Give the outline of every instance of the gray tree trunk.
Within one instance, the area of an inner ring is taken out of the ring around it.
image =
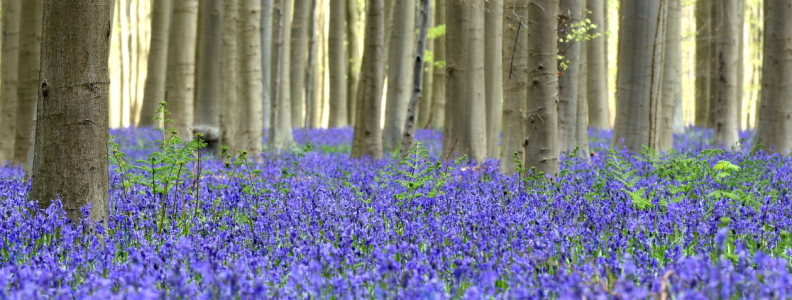
[[[138,122],[138,126],[160,126],[160,122],[155,120],[156,115],[155,113],[161,101],[165,101],[166,82],[168,61],[168,51],[170,29],[173,10],[173,0],[153,0],[152,8],[150,48],[148,57],[147,70],[143,102]]]
[[[253,160],[259,160],[262,149],[262,136],[263,126],[261,100],[260,98],[263,92],[262,82],[261,55],[261,39],[259,26],[261,22],[261,5],[260,0],[242,0],[239,7],[241,24],[239,31],[240,68],[239,79],[240,86],[238,111],[240,119],[241,149],[246,151]]]
[[[619,70],[618,77],[617,112],[613,135],[612,148],[620,149],[625,146],[629,151],[636,152],[642,151],[644,146],[657,150],[659,139],[659,126],[662,79],[664,54],[665,22],[666,9],[665,1],[626,1],[621,4],[620,17],[619,52],[618,64]]]
[[[484,6],[484,0],[474,0],[469,2],[452,1],[447,4],[447,14],[449,18],[447,24],[446,47],[446,102],[451,109],[446,110],[443,144],[443,157],[455,158],[466,155],[471,159],[480,163],[486,158],[486,135],[484,49],[484,11],[478,8]]]
[[[349,125],[354,125],[355,119],[355,114],[357,106],[357,93],[358,89],[361,60],[360,47],[360,34],[358,33],[359,13],[357,0],[346,0],[346,9],[347,47],[346,57],[348,62],[346,70],[347,76],[347,116]]]
[[[673,149],[674,118],[677,103],[681,101],[681,62],[682,51],[681,44],[681,0],[667,0],[668,5],[665,40],[665,51],[663,81],[661,104],[660,128],[658,130],[659,134],[659,138],[657,150],[664,152]]]
[[[736,94],[737,102],[736,106],[737,110],[737,131],[748,128],[743,126],[743,97],[744,75],[744,34],[744,23],[745,9],[744,0],[738,0],[737,17],[737,44],[738,54],[737,67]]]
[[[80,208],[90,203],[90,218],[96,222],[103,222],[106,229],[109,214],[108,197],[109,182],[108,169],[108,120],[109,74],[108,67],[110,20],[110,4],[108,0],[45,0],[44,5],[44,19],[41,48],[41,77],[38,90],[39,99],[32,181],[29,198],[38,201],[41,208],[46,209],[54,199],[60,198],[67,217],[77,223],[81,217]]]
[[[588,113],[589,111],[588,122],[589,126],[599,129],[606,129],[610,128],[610,117],[608,101],[608,88],[607,84],[608,74],[608,59],[606,55],[606,42],[608,37],[604,34],[607,32],[606,24],[607,14],[607,0],[586,0],[586,8],[591,12],[587,17],[598,27],[589,31],[589,34],[601,34],[601,36],[586,42],[588,76],[587,77],[587,87]]]
[[[508,174],[515,173],[517,166],[515,160],[523,161],[525,157],[523,143],[525,139],[521,114],[526,111],[528,86],[528,31],[527,33],[528,0],[505,0],[504,4],[503,47],[502,79],[504,86],[503,113],[502,117],[503,127],[502,149],[500,160],[501,173]]]
[[[587,47],[583,44],[581,44],[579,55],[579,70],[577,84],[578,82],[578,90],[576,112],[575,146],[578,147],[578,157],[588,161],[590,160],[589,136],[587,131],[588,125],[588,118],[589,114],[588,109],[587,89],[588,81]]]
[[[737,91],[738,67],[738,36],[739,32],[738,11],[738,0],[723,0],[716,3],[717,13],[722,19],[722,23],[719,27],[717,38],[716,66],[718,71],[717,83],[714,87],[715,107],[714,123],[715,131],[714,143],[727,149],[735,146],[738,140],[738,128],[739,124]]]
[[[0,55],[0,76],[2,81],[0,93],[0,137],[0,164],[13,159],[16,129],[17,123],[19,70],[20,30],[21,0],[7,0],[2,2],[2,15],[0,19],[2,22],[2,52]]]
[[[558,135],[559,149],[563,152],[569,151],[575,147],[577,142],[576,128],[577,118],[578,78],[579,78],[580,56],[581,41],[569,40],[569,36],[573,35],[573,30],[576,30],[585,19],[583,13],[585,5],[583,0],[561,0],[559,6],[559,16],[558,21],[559,39],[563,40],[558,42],[558,47],[559,55],[564,57],[558,61],[560,74],[558,84],[559,88],[558,97]],[[561,66],[565,64],[568,67],[564,70]]]
[[[261,0],[262,9],[261,22],[261,53],[262,61],[261,65],[262,73],[262,123],[264,128],[270,128],[271,104],[271,97],[272,67],[272,50],[273,42],[272,38],[274,18],[273,17],[273,8],[274,10],[273,0]]]
[[[290,89],[291,111],[291,120],[293,128],[300,128],[304,127],[305,92],[308,49],[308,27],[310,15],[311,0],[295,0],[293,10],[293,20],[291,24],[290,49],[290,71]]]
[[[417,115],[416,111],[419,107],[418,105],[422,98],[424,56],[427,32],[429,27],[429,22],[431,10],[430,0],[420,0],[420,9],[418,17],[419,29],[413,63],[414,63],[413,72],[413,83],[412,94],[408,106],[403,134],[402,142],[400,152],[400,158],[405,159],[410,149],[415,145],[414,138],[416,121]]]
[[[41,44],[43,0],[26,0],[22,3],[19,44],[19,73],[17,119],[13,161],[14,165],[22,165],[26,171],[31,169],[28,161],[29,153],[32,149],[31,142],[34,138],[37,91],[39,87],[40,57]]]
[[[695,115],[694,126],[707,126],[708,121],[710,90],[710,76],[711,54],[713,28],[711,14],[712,0],[697,0],[695,5],[696,31],[696,41],[695,56],[696,60],[695,81]]]
[[[387,152],[400,146],[406,117],[408,103],[410,99],[410,90],[413,73],[412,65],[414,52],[415,18],[415,0],[395,0],[393,29],[391,35],[390,44],[385,45],[391,48],[388,51],[388,82],[386,95],[385,124],[383,131],[383,147]]]
[[[433,69],[433,79],[432,98],[431,127],[435,129],[439,129],[443,127],[445,123],[446,84],[446,74],[445,65],[442,67],[437,67]],[[434,57],[435,61],[445,64],[446,58],[446,40],[447,34],[435,40],[434,49]],[[436,0],[435,13],[434,17],[436,25],[446,24],[447,0]]]
[[[528,10],[528,67],[528,86],[526,111],[523,112],[525,157],[524,165],[529,173],[532,167],[547,176],[556,177],[559,171],[558,112],[557,113],[558,89],[557,51],[559,0],[530,0]]]
[[[433,65],[434,61],[425,60],[423,71],[422,96],[419,104],[418,113],[418,117],[416,123],[418,128],[427,128],[430,126],[431,118],[431,113],[433,86],[433,73],[434,69]],[[425,45],[426,45],[426,52],[432,52],[434,56],[434,47],[435,39],[427,38]],[[430,14],[428,27],[431,29],[435,26],[434,21],[435,17]]]
[[[272,125],[269,132],[268,142],[271,149],[280,150],[289,148],[293,143],[291,112],[290,83],[290,51],[292,11],[293,4],[292,0],[280,0],[279,11],[279,32],[276,41],[276,45],[273,50],[277,55],[277,59],[273,59],[273,63],[276,64],[275,81],[273,84],[274,91],[272,100],[271,117]]]
[[[344,45],[346,29],[345,25],[346,13],[346,4],[347,0],[330,0],[330,12],[328,46],[329,74],[330,80],[329,127],[343,127],[348,125],[347,106],[347,94],[346,69],[347,65]]]
[[[223,28],[221,54],[220,58],[221,62],[221,80],[220,85],[223,98],[222,110],[220,112],[220,123],[222,134],[222,144],[227,146],[230,154],[235,155],[240,148],[239,144],[240,137],[238,133],[239,122],[238,109],[238,86],[239,54],[237,41],[239,24],[238,23],[239,9],[238,0],[223,0],[224,10],[222,25]]]
[[[767,151],[783,154],[789,153],[792,149],[792,102],[792,8],[786,0],[765,0],[764,17],[764,27],[763,60],[761,101],[759,107],[759,112],[756,143],[764,146]]]
[[[380,126],[382,107],[382,97],[385,57],[384,53],[385,17],[383,0],[368,0],[366,7],[366,24],[363,59],[361,70],[361,80],[358,94],[356,117],[353,142],[351,153],[352,158],[367,156],[374,159],[382,159],[382,135]]]
[[[175,129],[182,140],[187,141],[192,140],[192,130],[194,119],[195,77],[195,59],[197,35],[198,0],[181,0],[174,2],[174,11],[169,40],[168,71],[166,85],[166,96],[167,108],[172,114],[165,117],[174,121],[164,126]]]
[[[502,71],[503,67],[502,63],[503,35],[503,0],[486,0],[485,29],[485,85],[486,117],[486,130],[487,158],[500,158],[500,139],[503,109],[503,94],[504,96]]]
[[[200,37],[197,52],[196,78],[195,109],[196,116],[193,129],[195,133],[199,133],[203,135],[202,139],[207,142],[209,148],[216,152],[220,150],[220,110],[221,80],[221,60],[217,58],[221,56],[223,25],[223,0],[203,0],[200,4],[200,20],[199,33]]]

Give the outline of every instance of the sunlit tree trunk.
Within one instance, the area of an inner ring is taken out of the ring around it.
[[[527,20],[529,0],[504,0],[503,36],[502,40],[503,46],[502,80],[504,87],[503,112],[502,120],[503,136],[500,164],[501,173],[510,174],[516,171],[517,165],[515,159],[521,163],[524,159],[524,130],[521,114],[525,111],[527,103],[528,73],[528,54],[527,50],[528,44]]]
[[[153,0],[151,27],[150,49],[148,57],[147,72],[143,101],[138,122],[138,126],[159,126],[159,122],[154,119],[156,116],[155,112],[160,102],[165,100],[167,70],[169,37],[172,14],[172,0]]]
[[[674,116],[676,112],[676,104],[681,98],[681,62],[682,51],[681,44],[681,5],[680,0],[666,0],[668,3],[665,44],[664,73],[663,73],[660,120],[658,131],[659,137],[657,150],[662,151],[667,151],[672,149],[673,145],[674,121]]]
[[[329,27],[328,50],[330,86],[330,96],[329,127],[343,127],[348,125],[347,106],[347,96],[346,69],[347,65],[344,44],[346,33],[345,21],[346,17],[346,4],[347,0],[330,0],[330,14]]]
[[[763,66],[761,99],[759,110],[756,144],[762,144],[767,151],[783,154],[789,153],[792,149],[792,97],[792,23],[792,8],[787,1],[779,0],[765,0],[764,17],[764,27],[765,31],[763,49]]]
[[[260,0],[243,0],[239,3],[241,24],[239,28],[239,48],[240,52],[239,75],[239,81],[241,86],[239,94],[238,113],[240,121],[241,150],[245,150],[254,160],[259,160],[262,149],[262,134],[263,128],[262,119],[261,96],[263,92],[262,88],[261,51],[261,40],[259,27],[261,22],[261,5]]]
[[[2,52],[0,55],[0,76],[2,81],[0,93],[0,164],[13,159],[13,155],[17,122],[18,98],[19,56],[21,0],[6,0],[2,2],[2,16],[0,16],[0,21],[2,21]]]
[[[358,94],[356,117],[351,157],[361,157],[366,156],[376,159],[382,158],[382,137],[380,126],[382,107],[381,100],[383,87],[384,69],[384,33],[385,29],[384,0],[368,0],[366,7],[366,24],[364,44],[363,61],[361,69],[361,80]]]
[[[239,0],[223,0],[222,39],[220,61],[221,59],[220,68],[221,78],[220,87],[223,98],[220,114],[220,124],[222,135],[221,139],[222,145],[227,146],[230,154],[235,156],[240,148],[239,143],[240,137],[238,131],[239,123],[238,108],[238,74],[239,66],[237,36],[238,38],[239,19]]]
[[[487,146],[486,155],[487,158],[499,158],[500,146],[499,144],[501,131],[503,108],[502,104],[504,92],[503,87],[502,66],[503,10],[503,0],[487,0],[486,5],[487,12],[485,16],[485,78],[486,126],[486,142]]]
[[[109,179],[108,172],[108,118],[109,74],[108,67],[110,20],[110,6],[108,0],[45,0],[44,5],[44,21],[41,48],[41,78],[37,88],[39,99],[34,160],[29,198],[38,201],[41,208],[46,209],[54,199],[61,199],[67,217],[77,223],[81,217],[80,208],[90,203],[90,217],[93,221],[102,222],[106,228],[109,213],[108,200]]]
[[[167,117],[174,122],[166,124],[166,127],[175,129],[182,140],[187,141],[192,140],[192,130],[194,118],[195,60],[197,32],[198,0],[182,0],[174,2],[174,10],[169,40],[168,69],[166,89],[166,96],[167,108],[172,114]]]
[[[19,53],[18,100],[16,130],[13,163],[17,165],[23,165],[26,171],[31,167],[27,160],[32,149],[31,142],[34,138],[36,105],[39,80],[43,0],[26,0],[22,2],[19,44]]]
[[[383,132],[383,147],[388,151],[396,149],[400,146],[410,95],[411,80],[413,73],[412,66],[414,52],[415,18],[415,0],[395,0],[393,23],[391,34],[390,44],[385,44],[388,49],[388,81],[386,98],[385,121]]]
[[[269,128],[270,124],[271,108],[271,97],[272,67],[272,50],[273,42],[272,38],[274,18],[273,17],[273,8],[274,10],[273,0],[261,0],[262,9],[261,22],[261,49],[262,89],[262,123],[264,128]]]
[[[578,148],[578,157],[588,160],[590,159],[590,153],[588,133],[587,131],[588,125],[588,118],[589,114],[588,109],[587,89],[588,81],[588,72],[587,53],[588,49],[583,43],[580,48],[578,65],[579,63],[578,80],[577,79],[578,89],[576,111],[576,117],[575,142],[574,146]]]
[[[608,88],[607,84],[608,72],[608,59],[606,55],[606,43],[608,36],[605,35],[606,32],[607,0],[586,0],[586,9],[591,12],[588,17],[597,27],[588,32],[592,35],[600,34],[600,36],[585,42],[585,46],[587,49],[587,91],[579,91],[579,93],[587,92],[588,108],[588,122],[589,126],[599,129],[606,129],[610,128],[610,116],[608,102]]]
[[[294,0],[293,13],[293,21],[291,22],[290,51],[290,82],[291,122],[293,128],[300,128],[304,126],[305,93],[307,61],[309,48],[308,43],[309,35],[308,31],[311,5],[312,0]]]
[[[560,74],[558,83],[559,87],[558,100],[558,139],[560,150],[565,152],[570,150],[576,146],[577,138],[576,132],[577,114],[578,83],[580,63],[579,62],[580,50],[582,42],[576,40],[573,31],[580,26],[581,21],[585,21],[583,11],[585,6],[583,0],[561,0],[559,6],[559,39],[558,47],[559,55],[564,57],[558,61]]]
[[[717,83],[714,87],[713,93],[715,98],[715,111],[714,124],[715,132],[714,143],[727,149],[735,145],[738,140],[738,126],[739,126],[737,93],[738,53],[739,24],[738,19],[738,0],[723,0],[716,3],[717,13],[722,19],[722,23],[719,27],[717,38],[716,66],[718,71]]]
[[[223,11],[223,0],[203,0],[200,4],[200,20],[199,33],[200,37],[197,52],[196,79],[195,111],[196,115],[195,120],[194,132],[202,134],[202,139],[208,142],[209,148],[216,152],[219,151],[220,127],[220,121],[221,71],[221,53],[223,29],[222,25]]]
[[[292,0],[280,0],[278,7],[278,27],[279,31],[276,40],[276,45],[273,50],[278,57],[272,61],[276,66],[276,72],[273,72],[274,80],[273,86],[274,90],[272,99],[271,118],[272,126],[270,127],[268,141],[270,148],[277,150],[286,149],[293,144],[291,112],[290,85],[290,51],[292,11],[293,4]]]
[[[442,62],[442,66],[434,68],[433,73],[432,103],[431,122],[431,127],[435,129],[443,128],[445,120],[446,86],[446,74],[445,70],[446,50],[446,34],[435,40],[434,49],[434,60],[437,62]],[[442,25],[446,24],[446,0],[436,0],[434,19],[436,25]]]

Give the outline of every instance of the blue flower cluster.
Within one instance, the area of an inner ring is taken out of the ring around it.
[[[43,213],[26,198],[28,187],[19,168],[0,168],[0,299],[227,299],[310,299],[470,299],[493,298],[518,299],[634,299],[791,298],[792,218],[792,158],[742,148],[725,151],[706,150],[711,133],[697,129],[676,137],[676,152],[660,155],[649,152],[635,155],[607,149],[610,132],[591,132],[594,155],[590,161],[572,158],[562,160],[562,173],[554,182],[535,177],[506,176],[498,173],[498,162],[442,164],[431,172],[421,172],[437,164],[442,135],[435,131],[418,131],[417,136],[432,156],[415,158],[419,165],[400,164],[394,159],[376,160],[347,158],[352,129],[294,131],[295,140],[314,144],[313,151],[278,155],[268,154],[244,176],[233,176],[221,160],[204,160],[202,176],[189,178],[167,195],[157,195],[148,187],[136,184],[126,193],[117,167],[111,170],[110,221],[107,229],[69,222],[58,203]],[[130,162],[156,151],[157,132],[143,129],[125,129],[111,132]],[[419,180],[410,174],[428,174],[432,179]],[[166,217],[164,227],[160,223],[163,204]]]

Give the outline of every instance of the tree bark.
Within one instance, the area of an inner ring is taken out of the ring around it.
[[[200,37],[197,52],[196,78],[195,109],[196,114],[194,132],[202,134],[202,139],[207,142],[208,148],[217,153],[220,149],[220,115],[219,111],[221,90],[221,60],[217,58],[221,56],[223,26],[222,28],[223,10],[223,0],[203,0],[200,4],[200,23],[199,33]]]
[[[580,47],[579,57],[579,71],[577,83],[578,83],[578,90],[576,112],[576,130],[575,128],[576,141],[575,146],[578,147],[578,157],[587,161],[590,161],[590,157],[589,138],[587,130],[588,126],[588,118],[589,114],[588,109],[587,89],[588,81],[588,74],[587,53],[588,49],[583,43]]]
[[[530,0],[528,10],[528,58],[528,85],[526,110],[523,116],[525,139],[524,137],[525,156],[524,165],[529,173],[532,167],[546,176],[556,177],[559,171],[558,115],[557,111],[558,91],[558,73],[557,54],[559,0]]]
[[[528,54],[526,50],[528,46],[527,20],[529,0],[505,0],[503,26],[504,31],[502,40],[503,46],[503,75],[504,91],[502,124],[503,128],[503,137],[500,163],[501,173],[510,174],[515,172],[517,167],[515,159],[521,162],[525,159],[523,143],[525,138],[521,114],[526,111],[528,86]]]
[[[792,23],[792,8],[787,1],[779,0],[765,0],[764,17],[764,28],[762,86],[756,139],[756,143],[764,146],[767,151],[782,154],[792,152],[792,99]]]
[[[167,76],[169,35],[173,10],[172,3],[173,0],[153,0],[151,27],[150,49],[148,57],[147,70],[143,102],[138,122],[138,126],[160,126],[160,122],[155,120],[156,115],[155,113],[161,101],[165,101],[166,81]]]
[[[427,32],[429,27],[429,22],[431,10],[430,0],[420,0],[419,22],[419,31],[416,43],[416,48],[414,56],[413,79],[413,85],[412,94],[408,105],[400,153],[400,158],[405,159],[410,149],[415,145],[414,138],[415,129],[417,115],[415,110],[419,108],[418,105],[422,98],[424,56]]]
[[[173,20],[169,40],[168,69],[166,89],[166,96],[167,108],[172,114],[165,117],[174,121],[164,126],[175,129],[181,140],[188,141],[192,139],[192,129],[194,120],[195,76],[195,59],[197,35],[198,0],[181,0],[174,2]]]
[[[346,6],[347,49],[346,56],[348,62],[346,71],[347,77],[347,116],[349,125],[354,125],[355,119],[355,114],[357,106],[357,94],[359,82],[359,77],[361,61],[360,46],[360,39],[358,31],[359,15],[357,0],[346,0]]]
[[[410,89],[413,70],[412,66],[413,58],[413,48],[415,29],[415,0],[395,0],[393,29],[391,33],[390,44],[385,45],[391,48],[388,51],[388,79],[385,114],[385,125],[383,129],[383,147],[387,152],[400,146],[407,112],[407,106],[410,99]]]
[[[358,95],[356,117],[351,157],[355,158],[365,156],[375,159],[382,159],[382,136],[380,128],[381,113],[382,107],[381,101],[384,75],[384,35],[385,27],[384,0],[368,0],[366,7],[366,24],[363,59],[361,70],[361,76],[360,89],[357,94]]]
[[[346,74],[345,45],[344,45],[346,29],[344,24],[346,12],[346,4],[347,0],[330,0],[330,14],[329,27],[328,50],[330,86],[330,96],[329,127],[343,127],[348,125],[347,106],[347,91]]]
[[[665,41],[665,48],[664,69],[663,73],[660,124],[658,129],[659,137],[657,150],[665,152],[673,149],[674,117],[678,100],[681,100],[681,57],[682,53],[681,42],[681,0],[666,0],[668,4]]]
[[[560,74],[558,84],[559,88],[558,97],[558,135],[559,149],[564,152],[568,151],[575,147],[577,142],[576,128],[577,112],[578,84],[580,61],[579,57],[582,41],[577,41],[572,32],[577,29],[585,19],[583,12],[585,6],[583,0],[561,0],[559,6],[559,17],[558,21],[559,38],[558,47],[559,55],[564,57],[558,61]],[[561,67],[566,64],[566,69]]]
[[[717,51],[716,55],[717,61],[716,67],[718,72],[716,84],[713,91],[715,99],[716,109],[714,121],[715,133],[714,144],[729,149],[737,143],[739,121],[737,107],[738,102],[737,97],[738,41],[739,28],[738,15],[738,0],[723,0],[716,4],[717,13],[722,19],[722,23],[719,27],[717,38]]]
[[[26,0],[22,3],[19,44],[19,75],[17,116],[13,163],[17,165],[22,165],[25,170],[30,170],[30,165],[27,160],[32,149],[31,142],[34,138],[37,91],[39,82],[42,18],[43,0]]]
[[[433,86],[433,82],[434,60],[430,61],[425,58],[423,72],[422,95],[418,110],[418,117],[416,123],[418,128],[429,128],[431,120],[431,113]],[[426,42],[426,53],[431,52],[434,56],[434,47],[435,39],[427,37]],[[428,28],[434,28],[434,16],[430,14]]]
[[[617,112],[613,135],[612,148],[619,149],[626,146],[629,151],[636,152],[642,151],[644,146],[654,149],[658,147],[659,137],[658,133],[661,104],[662,73],[663,69],[666,7],[665,1],[627,1],[622,3],[620,13],[619,55],[618,62],[619,71],[618,76]]]
[[[502,125],[503,103],[502,104],[504,94],[502,72],[503,67],[502,62],[503,52],[502,54],[503,24],[503,0],[490,0],[486,2],[485,27],[485,52],[484,63],[485,71],[486,139],[487,148],[486,153],[486,158],[499,158],[501,126]]]
[[[446,34],[435,40],[434,49],[434,60],[437,62],[442,62],[442,66],[433,68],[433,79],[432,98],[431,127],[435,129],[439,129],[443,127],[445,123],[446,84],[446,73],[445,69],[446,55]],[[446,25],[447,0],[436,0],[435,13],[435,25]]]
[[[484,11],[478,8],[484,6],[484,0],[474,0],[468,2],[454,1],[447,3],[447,14],[450,18],[447,23],[446,76],[446,102],[452,109],[446,110],[443,144],[443,157],[455,158],[465,155],[469,158],[480,163],[486,158],[486,131],[484,65]]]
[[[277,59],[273,59],[273,63],[276,65],[275,80],[273,84],[274,89],[272,101],[271,116],[272,125],[269,132],[268,142],[271,149],[277,150],[288,149],[293,143],[291,112],[290,83],[290,51],[292,11],[293,4],[292,0],[280,0],[279,11],[279,31],[274,50],[277,55]]]
[[[241,23],[239,35],[240,65],[239,79],[241,87],[239,95],[239,110],[241,138],[242,145],[241,150],[245,150],[253,160],[259,161],[262,149],[262,133],[263,129],[261,100],[259,97],[263,94],[261,60],[261,40],[259,27],[261,22],[261,5],[260,0],[241,0],[240,5],[240,15]]]
[[[273,19],[273,0],[261,0],[262,9],[261,22],[261,49],[262,89],[262,123],[264,128],[269,128],[270,124],[271,108],[271,97],[272,67],[272,50],[273,42],[272,38],[274,17]]]
[[[2,22],[2,49],[0,67],[0,75],[2,82],[0,93],[0,133],[0,164],[13,159],[17,121],[19,72],[20,28],[21,0],[6,0],[2,2],[2,15],[0,19]]]
[[[108,61],[111,26],[109,0],[45,0],[44,5],[44,19],[41,48],[41,77],[38,89],[39,99],[33,172],[29,199],[38,200],[40,208],[47,209],[53,200],[60,198],[67,216],[75,223],[81,218],[80,208],[90,203],[90,218],[96,222],[103,222],[106,229],[109,212],[108,201],[109,178],[108,173],[108,95],[109,80]]]
[[[239,123],[238,108],[239,104],[238,95],[238,72],[240,63],[238,57],[238,46],[237,42],[239,23],[239,0],[223,0],[222,39],[220,73],[222,74],[220,85],[223,97],[223,104],[220,113],[220,125],[222,133],[221,141],[223,145],[227,146],[230,154],[235,156],[240,148],[240,137],[238,131]]]
[[[290,92],[291,108],[291,124],[293,128],[301,128],[304,126],[305,93],[307,61],[308,53],[308,26],[310,15],[311,0],[295,0],[293,10],[293,20],[291,24],[290,48],[291,52],[290,57]]]
[[[589,34],[600,34],[602,35],[584,43],[587,50],[587,66],[588,70],[587,83],[587,91],[578,91],[587,93],[588,109],[589,114],[588,119],[588,123],[591,127],[602,130],[610,128],[610,117],[608,101],[608,88],[607,84],[608,76],[608,59],[606,55],[606,43],[608,36],[604,35],[607,31],[606,26],[607,0],[586,0],[586,9],[591,12],[587,17],[598,27],[589,31]]]
[[[710,52],[712,36],[712,28],[710,10],[712,5],[711,0],[696,0],[695,8],[696,28],[696,42],[695,55],[696,59],[695,78],[695,118],[694,122],[695,126],[706,126],[708,116],[710,87],[709,83],[710,71]]]

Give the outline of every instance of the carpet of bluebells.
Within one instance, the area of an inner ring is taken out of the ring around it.
[[[416,136],[423,146],[412,151],[409,161],[350,159],[348,154],[353,132],[348,129],[294,131],[299,147],[281,154],[265,153],[258,163],[227,163],[215,158],[176,162],[179,171],[157,180],[142,167],[158,149],[160,132],[143,129],[112,130],[119,147],[115,155],[130,164],[111,166],[110,220],[107,227],[69,221],[57,203],[43,213],[35,213],[37,205],[25,199],[29,188],[19,167],[0,167],[0,299],[361,299],[646,299],[792,299],[790,264],[792,241],[792,158],[768,153],[750,145],[751,134],[744,131],[742,146],[724,151],[708,149],[712,132],[693,129],[675,137],[675,150],[664,154],[646,152],[638,154],[609,150],[610,132],[591,132],[592,159],[562,158],[562,172],[555,181],[536,176],[500,175],[495,159],[477,165],[463,160],[442,163],[440,132],[421,130]]]

